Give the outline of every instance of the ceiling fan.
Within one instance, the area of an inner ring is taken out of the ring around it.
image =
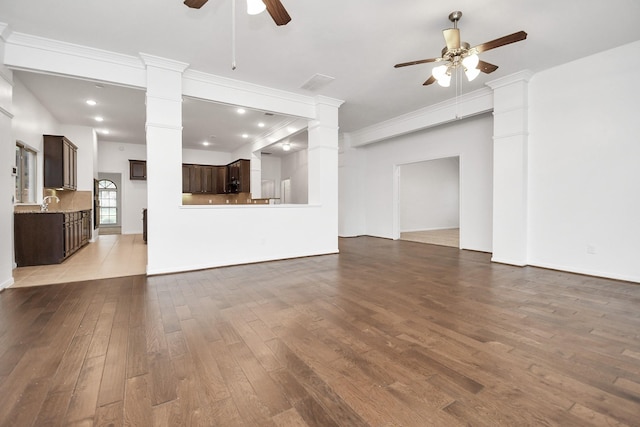
[[[467,42],[461,42],[460,35],[460,31],[457,27],[457,23],[462,16],[462,12],[458,11],[453,11],[448,17],[450,21],[454,23],[454,28],[443,29],[443,33],[446,45],[442,50],[441,57],[420,60],[397,64],[394,67],[396,68],[432,62],[445,62],[445,64],[434,67],[432,71],[432,75],[422,85],[429,85],[437,81],[442,87],[449,87],[452,73],[462,66],[469,81],[474,80],[481,71],[488,74],[493,72],[499,67],[478,59],[478,54],[483,52],[526,39],[527,33],[523,31],[518,32],[472,47]]]
[[[285,25],[291,21],[291,18],[282,4],[280,0],[247,0],[247,13],[252,15],[260,13],[266,9],[269,13],[274,21],[279,26]],[[184,4],[191,8],[200,9],[209,0],[184,0]]]

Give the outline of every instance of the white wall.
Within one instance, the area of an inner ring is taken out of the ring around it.
[[[261,180],[270,180],[274,182],[275,197],[278,198],[280,197],[281,169],[282,165],[281,159],[278,157],[266,155],[263,154],[261,157]]]
[[[94,158],[95,156],[94,149],[97,139],[94,129],[90,127],[81,126],[61,125],[61,133],[77,146],[77,191],[93,191],[93,180],[97,178],[97,171],[94,171]]]
[[[37,151],[37,168],[38,172],[37,181],[37,201],[41,200],[43,192],[43,134],[62,135],[60,125],[53,116],[27,88],[16,78],[14,78],[13,99],[14,116],[12,121],[13,141],[10,141],[14,146],[17,139],[36,151]]]
[[[208,150],[186,149],[182,148],[182,163],[186,163],[210,165],[226,165],[237,159],[233,158],[231,154],[226,152],[221,152]]]
[[[365,198],[366,234],[386,238],[396,238],[395,221],[400,221],[394,211],[398,206],[398,181],[394,175],[398,166],[416,162],[456,156],[460,157],[460,248],[491,252],[492,246],[492,142],[493,122],[490,113],[477,116],[394,138],[357,149],[359,153],[365,157],[365,177],[362,191]]]
[[[4,238],[0,239],[0,291],[14,283],[12,272],[14,262],[13,239],[13,211],[14,177],[10,172],[15,165],[15,141],[12,135],[12,118],[15,108],[12,101],[14,88],[12,72],[0,64],[0,170],[6,171],[0,175],[0,225],[0,233]],[[3,34],[5,27],[0,23],[0,58],[3,57],[5,44]]]
[[[304,204],[308,203],[308,150],[302,150],[289,154],[281,159],[281,179],[283,180],[290,179],[291,189],[291,200],[287,203],[298,204]]]
[[[640,121],[640,86],[635,84],[640,66],[640,41],[538,73],[530,82],[529,197],[529,264],[629,280],[640,281]],[[607,67],[606,77],[602,77],[603,64],[619,64],[624,57],[624,65]]]
[[[122,234],[141,234],[143,226],[142,221],[142,209],[147,207],[147,184],[144,180],[129,180],[129,160],[146,160],[146,146],[142,144],[129,144],[101,141],[98,145],[98,168],[100,173],[117,173],[121,174],[122,181],[120,190],[122,203],[121,210],[121,230]]]
[[[401,166],[400,171],[400,232],[446,229],[459,227],[459,157],[454,157],[414,163]]]

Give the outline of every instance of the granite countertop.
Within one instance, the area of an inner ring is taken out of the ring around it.
[[[32,214],[34,213],[45,214],[66,213],[69,213],[87,211],[91,209],[61,209],[55,210],[43,211],[39,209],[35,209],[33,210],[26,210],[14,211],[14,214]]]

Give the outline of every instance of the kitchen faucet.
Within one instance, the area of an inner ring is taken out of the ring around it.
[[[43,212],[47,212],[48,210],[48,206],[52,199],[56,199],[55,200],[58,204],[60,201],[60,199],[56,196],[45,196],[41,205],[41,211]]]

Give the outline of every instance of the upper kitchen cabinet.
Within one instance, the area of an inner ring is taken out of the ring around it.
[[[250,193],[250,160],[241,159],[227,165],[228,172],[227,193]]]
[[[70,190],[76,190],[77,186],[77,147],[64,136],[47,135],[43,135],[44,147],[44,188],[60,188]]]
[[[133,160],[129,159],[130,169],[130,180],[147,180],[146,161],[142,160]]]

